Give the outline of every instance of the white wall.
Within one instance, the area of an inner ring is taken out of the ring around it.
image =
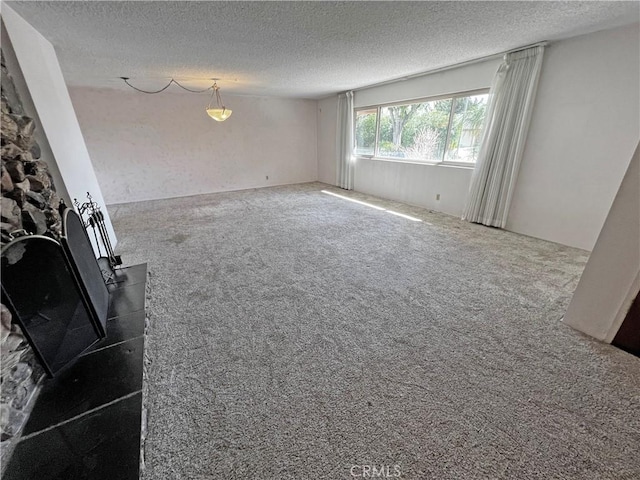
[[[2,7],[2,18],[39,120],[46,136],[66,191],[71,198],[84,199],[88,190],[92,195],[94,200],[100,205],[105,216],[105,221],[113,246],[117,241],[91,161],[85,144],[53,46],[39,33],[4,3]]]
[[[43,128],[36,109],[21,71],[20,66],[6,29],[2,21],[1,41],[2,49],[8,70],[21,101],[24,110],[24,114],[32,118],[36,125],[34,133],[34,137],[40,148],[41,152],[40,160],[46,162],[53,180],[56,192],[60,198],[64,200],[66,205],[71,206],[72,202],[65,185]]]
[[[471,64],[409,79],[404,81],[400,81],[356,91],[354,98],[354,103],[356,108],[380,104],[455,93],[486,88],[490,85],[501,59],[497,58],[487,61]]]
[[[318,131],[318,180],[332,185],[336,185],[337,173],[337,164],[336,160],[337,144],[336,132],[337,112],[337,95],[330,97],[318,101],[318,115],[317,119]]]
[[[575,328],[599,339],[610,343],[619,329],[640,287],[640,145],[639,143],[616,196],[564,318],[565,322]]]
[[[71,88],[71,97],[108,204],[130,202],[311,181],[317,180],[316,101],[259,97],[226,96],[222,85],[222,93],[226,106],[234,111],[230,119],[220,123],[209,118],[204,110],[210,95],[168,91],[155,95],[109,89]]]
[[[640,27],[636,25],[576,37],[550,45],[546,50],[530,128],[507,225],[508,230],[569,245],[591,250],[601,229],[640,136]]]
[[[458,216],[461,215],[473,170],[469,168],[459,167],[425,165],[414,163],[399,163],[380,160],[359,158],[356,162],[355,190],[374,195],[428,208],[432,210]]]

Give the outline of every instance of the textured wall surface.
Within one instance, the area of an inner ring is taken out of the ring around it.
[[[184,196],[275,185],[313,181],[317,179],[316,142],[316,101],[255,97],[223,96],[224,102],[234,112],[229,119],[221,124],[206,116],[207,94],[174,93],[170,92],[154,95],[105,89],[71,88],[71,97],[106,200],[109,204]]]

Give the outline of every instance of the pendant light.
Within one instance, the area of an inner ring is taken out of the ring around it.
[[[224,121],[231,116],[232,110],[226,108],[223,103],[221,97],[217,84],[214,80],[213,89],[209,103],[206,109],[207,114],[216,121],[220,122]],[[211,104],[215,94],[216,100],[216,107],[212,109]]]

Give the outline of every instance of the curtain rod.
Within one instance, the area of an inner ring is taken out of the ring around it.
[[[445,71],[487,61],[501,57],[507,54],[512,53],[539,46],[545,46],[550,42],[542,41],[537,43],[520,47],[500,53],[490,55],[462,62],[456,64],[418,73],[365,86],[354,89],[351,90],[355,92],[371,88],[404,81]]]

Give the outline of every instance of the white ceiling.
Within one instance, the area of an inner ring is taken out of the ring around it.
[[[142,88],[159,89],[173,76],[193,88],[211,86],[211,78],[218,78],[223,93],[319,98],[335,92],[361,87],[490,55],[544,40],[555,40],[640,21],[639,2],[583,1],[552,2],[542,1],[494,2],[467,1],[453,2],[329,2],[319,1],[287,2],[79,1],[13,1],[6,2],[55,46],[67,84],[78,86],[124,88],[121,76],[131,77],[131,83]]]

